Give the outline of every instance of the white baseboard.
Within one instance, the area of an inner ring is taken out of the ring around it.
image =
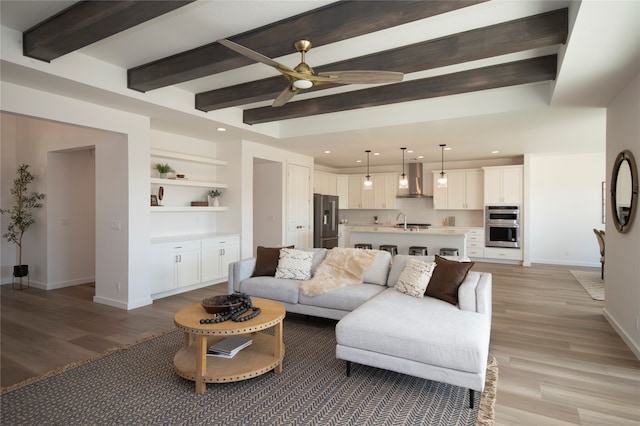
[[[631,350],[640,361],[640,346],[635,342],[633,340],[619,324],[609,313],[605,307],[603,310],[603,314],[605,318],[619,335]]]

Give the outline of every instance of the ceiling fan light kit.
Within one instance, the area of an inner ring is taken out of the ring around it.
[[[301,62],[292,69],[270,58],[241,45],[226,39],[220,39],[219,43],[250,59],[273,67],[289,80],[289,84],[275,99],[272,106],[277,107],[284,105],[296,94],[301,90],[309,89],[316,85],[329,83],[342,84],[375,84],[399,82],[403,80],[403,73],[399,72],[367,70],[341,71],[316,73],[305,61],[305,54],[312,48],[312,43],[307,40],[299,40],[293,45],[301,55]]]

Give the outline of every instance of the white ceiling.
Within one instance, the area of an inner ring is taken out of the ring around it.
[[[149,116],[155,129],[221,142],[245,139],[268,144],[315,157],[318,164],[336,168],[354,167],[366,149],[381,153],[370,161],[372,165],[396,164],[401,161],[400,146],[415,151],[407,157],[425,155],[424,161],[439,161],[441,142],[453,148],[445,154],[449,161],[519,156],[527,153],[604,152],[603,108],[640,70],[640,1],[530,1],[526,0],[492,1],[375,33],[315,48],[307,56],[307,63],[315,66],[535,14],[569,6],[569,43],[544,51],[559,54],[559,74],[556,82],[519,86],[250,126],[242,124],[240,107],[206,113],[193,109],[193,97],[195,93],[276,75],[276,71],[261,63],[141,94],[122,86],[122,81],[83,81],[65,69],[89,67],[124,73],[126,69],[243,32],[327,4],[332,1],[238,1],[200,0],[46,64],[34,60],[12,59],[2,53],[2,80],[33,87]],[[70,1],[13,1],[1,0],[0,17],[4,35],[23,31],[74,3]],[[404,76],[406,80],[465,69],[469,63]],[[538,52],[527,53],[483,60],[483,65],[522,59]],[[298,62],[299,56],[293,53],[277,60],[292,67]],[[359,89],[354,85],[329,90],[337,92]],[[295,100],[318,96],[317,92],[296,96]],[[221,125],[228,129],[224,134],[214,130]],[[265,102],[241,108],[269,105]]]

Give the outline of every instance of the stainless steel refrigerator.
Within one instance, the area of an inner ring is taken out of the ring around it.
[[[339,221],[338,204],[338,196],[314,194],[314,247],[323,247],[329,249],[338,246],[338,225]]]

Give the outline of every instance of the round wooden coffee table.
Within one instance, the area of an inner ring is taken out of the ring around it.
[[[185,346],[177,352],[174,358],[174,366],[177,374],[186,379],[195,381],[196,393],[201,394],[205,392],[207,383],[217,383],[239,381],[258,376],[272,370],[281,374],[284,351],[282,322],[285,316],[285,308],[281,303],[265,299],[252,298],[253,305],[262,309],[261,313],[248,321],[240,322],[227,321],[215,324],[200,324],[200,319],[212,318],[199,303],[180,309],[174,316],[174,324],[185,332]],[[230,335],[247,335],[253,340],[252,344],[239,352],[231,359],[207,356],[207,350],[209,346]],[[274,335],[259,332],[274,327]]]

